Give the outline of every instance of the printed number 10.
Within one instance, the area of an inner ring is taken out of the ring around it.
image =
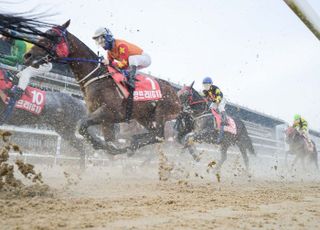
[[[32,103],[34,103],[38,105],[39,105],[43,102],[44,98],[43,99],[43,94],[42,94],[39,92],[35,90],[31,91],[32,95],[33,93]]]

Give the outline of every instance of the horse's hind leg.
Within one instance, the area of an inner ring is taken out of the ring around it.
[[[240,151],[243,158],[244,162],[247,172],[249,172],[249,160],[246,150],[246,148],[242,146],[239,146]]]

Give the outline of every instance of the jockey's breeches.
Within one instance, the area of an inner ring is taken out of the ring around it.
[[[148,54],[143,52],[141,55],[137,55],[129,56],[128,60],[129,62],[129,66],[135,66],[139,69],[145,68],[149,66],[150,66],[151,62],[151,58]]]

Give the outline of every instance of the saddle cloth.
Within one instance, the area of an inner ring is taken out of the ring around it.
[[[229,116],[227,116],[227,125],[224,125],[224,131],[235,135],[237,134],[237,130],[235,121]],[[221,115],[216,111],[217,110],[211,109],[211,111],[216,121],[217,129],[220,129],[221,127],[221,119],[222,121]]]
[[[150,76],[146,76],[138,73],[135,78],[136,78],[135,86],[135,90],[133,93],[134,101],[154,101],[162,99],[162,95],[160,87],[158,81],[154,78]],[[126,98],[128,98],[129,94],[129,92],[126,85],[126,77],[121,73],[117,71],[113,68],[109,66],[108,69],[109,72],[112,73],[112,77],[120,91],[122,95]]]

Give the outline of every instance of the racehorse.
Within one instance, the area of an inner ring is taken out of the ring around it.
[[[40,125],[44,125],[54,129],[61,137],[62,139],[67,141],[80,155],[80,166],[83,170],[85,161],[85,149],[83,143],[83,141],[78,138],[76,138],[75,134],[78,121],[86,116],[86,109],[84,103],[80,100],[67,94],[58,92],[54,92],[46,91],[44,106],[42,110],[38,115],[34,114],[29,111],[19,109],[15,109],[10,119],[5,124],[18,126],[25,125],[31,125],[35,124]],[[0,98],[0,114],[3,114],[6,108],[6,104]],[[4,79],[5,70],[0,69],[0,85],[3,85],[5,78]],[[1,98],[5,95],[5,90],[0,90]]]
[[[193,122],[188,122],[192,119],[188,118],[184,125],[178,125],[178,132],[183,134],[187,133],[184,138],[185,144],[191,154],[196,160],[198,157],[195,152],[193,142],[215,144],[219,133],[218,129],[217,129],[220,117],[215,111],[207,112],[207,102],[197,91],[192,88],[193,84],[190,86],[184,86],[178,93],[184,106],[190,106],[192,112],[190,114],[193,118]],[[228,117],[228,122],[233,121],[236,128],[235,133],[224,131],[224,137],[219,145],[220,145],[221,159],[217,164],[216,169],[219,170],[227,158],[227,150],[232,145],[237,145],[241,153],[247,170],[249,169],[249,160],[247,154],[247,149],[251,154],[255,155],[254,149],[246,128],[243,122],[239,119]]]
[[[287,127],[289,128],[285,131],[286,135],[286,141],[289,145],[289,150],[286,154],[286,163],[287,161],[287,154],[291,154],[295,155],[295,158],[292,164],[291,168],[291,170],[300,158],[300,160],[303,168],[305,171],[305,160],[308,159],[309,161],[314,163],[317,169],[319,169],[318,162],[318,155],[315,143],[312,140],[309,144],[305,137],[301,134],[296,129],[292,127]]]
[[[66,30],[71,21],[68,21],[61,26],[54,25],[45,32],[41,32],[38,28],[49,25],[33,18],[2,14],[0,18],[0,33],[9,36],[26,40],[36,45],[29,52],[25,54],[25,65],[31,65],[36,68],[41,62],[52,61],[68,63],[76,78],[84,95],[85,102],[89,112],[88,116],[81,120],[80,125],[79,133],[89,140],[95,149],[107,149],[108,153],[115,154],[126,153],[128,148],[133,151],[139,148],[146,145],[159,142],[164,138],[164,128],[165,122],[173,119],[179,114],[181,107],[178,97],[173,87],[166,81],[139,74],[135,78],[146,79],[151,82],[151,85],[158,85],[159,91],[157,100],[134,101],[132,113],[132,119],[135,119],[148,130],[148,133],[134,135],[130,147],[121,149],[113,144],[114,138],[114,124],[124,122],[126,117],[126,110],[127,98],[120,92],[121,88],[115,81],[114,77],[120,74],[114,69],[116,68],[101,66],[98,56],[76,37]],[[104,141],[88,132],[88,127],[101,124]],[[1,31],[1,25],[10,29],[10,33],[3,28]],[[33,35],[33,39],[26,39],[26,37]]]

